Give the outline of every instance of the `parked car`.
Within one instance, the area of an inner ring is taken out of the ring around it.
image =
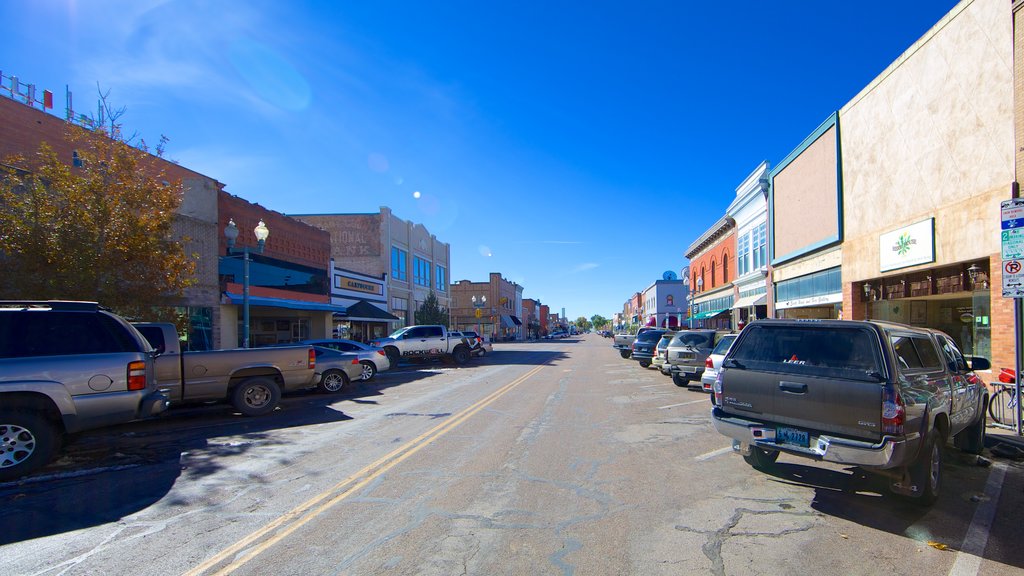
[[[714,382],[726,353],[736,338],[738,334],[725,334],[719,340],[715,347],[705,361],[705,369],[701,377],[701,381],[702,389],[707,392],[712,392]],[[712,403],[714,398],[712,394]]]
[[[169,397],[158,389],[151,347],[142,335],[128,322],[94,302],[46,301],[0,301],[0,437],[4,441],[0,451],[0,480],[8,480],[23,476],[47,464],[59,449],[64,435],[155,416],[168,408]]]
[[[175,325],[168,323],[134,323],[135,327],[142,333],[156,352],[156,376],[159,387],[167,391],[172,405],[177,405],[217,401],[230,402],[237,411],[247,416],[265,415],[273,411],[279,402],[281,394],[316,386],[315,378],[316,356],[310,346],[294,345],[253,349],[240,348],[236,349],[200,351],[183,351]]]
[[[493,352],[492,342],[474,331],[462,331],[463,336],[469,339],[476,339],[477,345],[473,351],[475,356],[483,356]]]
[[[705,369],[705,361],[712,351],[716,343],[725,333],[712,330],[700,329],[680,331],[668,346],[668,357],[669,369],[674,383],[681,387],[688,387],[691,381],[699,382]]]
[[[728,351],[714,385],[715,403],[711,416],[716,430],[733,440],[733,446],[754,468],[770,468],[781,452],[809,459],[852,465],[888,477],[892,491],[928,506],[937,500],[942,484],[942,448],[950,437],[960,449],[976,455],[984,448],[988,388],[971,370],[991,367],[987,359],[964,357],[952,339],[941,331],[886,322],[829,320],[758,320],[745,327]]]
[[[370,344],[384,349],[392,365],[397,365],[400,358],[425,359],[438,359],[449,360],[461,365],[469,361],[472,356],[472,344],[461,337],[451,337],[446,327],[441,325],[417,325],[400,328],[385,338],[372,340]]]
[[[656,346],[654,355],[651,361],[651,366],[657,369],[663,374],[667,376],[671,374],[668,367],[667,356],[667,346],[674,336],[676,332],[665,332],[661,337]]]
[[[631,357],[637,361],[642,368],[646,368],[650,366],[655,353],[656,347],[661,337],[668,330],[660,329],[653,329],[639,332],[632,346]]]
[[[353,380],[360,380],[364,372],[364,366],[361,362],[358,354],[343,352],[335,349],[318,346],[313,346],[313,350],[316,356],[316,363],[314,383],[321,392],[328,393],[337,393],[347,388]]]
[[[356,354],[363,369],[362,373],[358,379],[362,381],[369,381],[380,372],[387,371],[392,366],[383,348],[376,347],[353,340],[343,339],[318,339],[316,340],[304,340],[297,342],[297,344],[317,346],[334,349],[338,351]]]

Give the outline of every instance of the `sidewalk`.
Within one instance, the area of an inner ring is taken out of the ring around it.
[[[989,425],[986,429],[986,446],[991,452],[993,456],[1002,458],[1015,459],[1024,459],[1024,437],[1018,436],[1015,429],[1007,429],[1002,427]]]

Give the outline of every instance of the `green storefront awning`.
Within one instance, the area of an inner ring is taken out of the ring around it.
[[[711,318],[723,313],[729,309],[720,309],[718,310],[714,310],[703,312],[697,314],[692,317],[693,320],[698,320]]]

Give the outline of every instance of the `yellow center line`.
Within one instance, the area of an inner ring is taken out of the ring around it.
[[[453,429],[508,392],[537,373],[549,363],[545,362],[470,406],[454,417],[415,438],[286,513],[185,573],[185,576],[197,576],[238,554],[257,541],[269,535],[283,526],[284,528],[214,574],[218,576],[230,573],[365,486],[375,479]]]

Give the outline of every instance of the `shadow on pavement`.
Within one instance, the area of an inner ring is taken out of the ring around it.
[[[932,542],[947,546],[952,551],[960,550],[979,504],[986,501],[985,490],[990,468],[976,457],[947,446],[944,455],[942,495],[934,506],[927,508],[891,493],[887,478],[853,467],[839,470],[780,461],[770,470],[765,472],[781,483],[812,488],[814,495],[811,507],[819,512],[877,530],[912,539],[925,546]],[[988,536],[985,559],[1017,567],[1024,567],[1024,552],[1017,543],[1019,539],[1016,529],[1009,531],[992,529]],[[1007,482],[1001,493],[1003,498],[1019,502],[1019,491],[1010,490],[1008,473]],[[985,459],[990,456],[986,450]]]

